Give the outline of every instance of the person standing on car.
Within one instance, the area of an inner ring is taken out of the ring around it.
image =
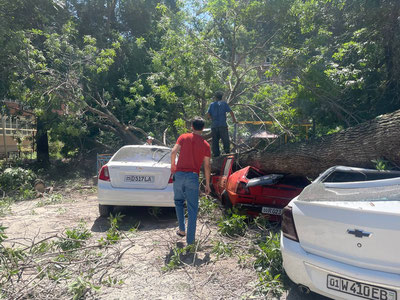
[[[223,94],[221,91],[215,92],[214,101],[210,105],[207,112],[209,117],[212,121],[211,129],[212,133],[212,148],[213,156],[216,157],[220,156],[219,141],[221,139],[223,144],[224,152],[229,154],[230,150],[230,143],[229,139],[228,128],[226,120],[226,113],[229,112],[231,116],[234,123],[237,123],[236,117],[227,102],[223,101],[222,102]]]
[[[206,140],[201,136],[205,123],[202,118],[197,117],[192,120],[192,133],[187,133],[180,135],[171,153],[171,172],[174,177],[173,190],[174,188],[174,197],[176,212],[179,227],[177,234],[182,237],[186,236],[186,240],[188,245],[194,244],[195,238],[197,216],[199,195],[199,175],[200,169],[203,163],[206,183],[205,190],[207,195],[210,191],[210,157],[211,155],[210,146]],[[185,233],[185,224],[184,203],[186,200],[188,214],[187,233]],[[176,164],[176,157],[179,152],[179,156]]]

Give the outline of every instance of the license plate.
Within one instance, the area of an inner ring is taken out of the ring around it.
[[[396,291],[389,289],[373,285],[363,283],[340,277],[334,275],[328,274],[327,277],[327,288],[362,298],[366,299],[377,300],[397,300],[397,295]]]
[[[282,215],[282,209],[267,207],[262,207],[262,213],[266,214],[277,215]]]
[[[154,183],[154,176],[138,175],[126,175],[125,178],[125,182],[146,183]]]

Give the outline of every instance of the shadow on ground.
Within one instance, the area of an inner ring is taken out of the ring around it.
[[[116,207],[113,212],[114,217],[118,213],[124,216],[119,228],[122,231],[128,231],[133,228],[137,227],[139,231],[148,231],[158,229],[172,228],[177,226],[177,221],[175,212],[175,208],[165,207],[161,208],[145,207]],[[92,225],[91,231],[96,232],[106,232],[110,227],[108,217],[98,217]]]
[[[201,265],[206,264],[210,261],[210,254],[198,251],[200,252],[194,252],[196,253],[189,252],[179,253],[179,251],[184,249],[184,243],[180,242],[177,242],[174,248],[171,248],[169,253],[166,255],[165,260],[165,265],[167,265],[172,261],[175,267],[182,263],[188,265],[195,266],[197,267]]]
[[[307,294],[308,293],[302,293],[296,285],[292,282],[291,282],[289,291],[285,299],[288,300],[331,300],[331,299],[321,295],[311,292]]]

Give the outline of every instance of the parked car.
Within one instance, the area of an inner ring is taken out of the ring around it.
[[[101,216],[108,216],[115,206],[145,206],[168,207],[174,207],[173,192],[173,185],[170,167],[171,148],[160,146],[149,146],[129,145],[121,148],[113,155],[106,165],[101,168],[98,178],[98,191],[99,211]]]
[[[281,245],[283,264],[287,274],[293,282],[301,286],[303,290],[315,292],[334,299],[398,300],[400,295],[400,172],[381,171],[339,166],[328,169],[323,173],[297,197],[293,199],[283,211]]]
[[[257,168],[250,166],[234,171],[235,161],[235,156],[230,156],[225,159],[221,169],[221,174],[212,176],[212,185],[214,194],[220,199],[227,209],[234,206],[240,209],[244,209],[251,215],[265,214],[269,216],[271,220],[279,220],[282,213],[282,209],[311,182],[306,178],[301,176],[295,176],[288,174],[266,174]]]

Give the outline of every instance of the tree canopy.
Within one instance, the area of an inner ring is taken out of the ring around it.
[[[38,120],[38,139],[49,134],[52,141],[62,141],[64,156],[100,148],[112,150],[124,144],[141,144],[147,134],[153,134],[158,142],[172,144],[179,133],[185,130],[188,121],[195,115],[205,116],[213,95],[218,90],[223,91],[226,99],[240,120],[274,121],[276,134],[292,133],[300,123],[313,123],[312,136],[318,136],[334,132],[400,109],[400,3],[396,0],[212,0],[208,1],[142,0],[0,0],[0,41],[3,46],[0,52],[0,99],[17,99],[34,112]]]

